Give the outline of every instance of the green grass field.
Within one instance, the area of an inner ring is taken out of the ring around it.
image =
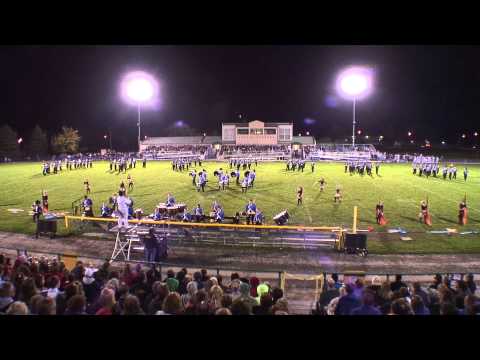
[[[258,207],[264,212],[268,223],[272,223],[272,216],[287,207],[291,216],[290,224],[341,226],[352,227],[353,206],[357,204],[359,211],[359,229],[365,229],[372,225],[379,233],[369,238],[369,249],[374,252],[385,253],[407,252],[411,253],[440,252],[480,252],[480,239],[475,235],[461,235],[449,236],[425,234],[427,230],[442,230],[446,228],[458,228],[457,221],[458,204],[466,192],[469,209],[469,224],[460,231],[479,230],[480,216],[480,166],[469,166],[470,173],[468,181],[464,183],[461,164],[457,164],[459,175],[456,181],[412,176],[410,165],[383,165],[380,169],[380,176],[371,177],[345,174],[343,164],[318,163],[313,174],[308,163],[304,172],[285,172],[285,163],[262,163],[256,168],[257,176],[254,188],[243,194],[240,187],[232,183],[227,191],[219,191],[212,171],[221,167],[228,170],[228,163],[203,163],[209,180],[205,193],[197,192],[187,171],[181,172],[172,171],[170,162],[156,162],[150,161],[144,170],[139,163],[136,168],[129,171],[135,181],[135,189],[129,194],[135,202],[135,208],[142,207],[146,213],[151,213],[158,202],[164,202],[168,192],[172,192],[178,202],[184,202],[191,208],[199,203],[207,210],[215,199],[224,205],[226,216],[243,210],[249,198],[255,199]],[[42,176],[40,163],[25,163],[0,165],[0,231],[33,233],[34,225],[28,213],[34,200],[41,199],[41,189],[48,190],[51,211],[71,211],[71,202],[83,196],[84,192],[83,181],[88,178],[91,184],[95,213],[99,215],[101,203],[117,190],[121,181],[126,179],[126,174],[109,173],[107,162],[95,162],[93,169],[64,170],[56,175]],[[433,224],[430,229],[418,222],[419,202],[428,195]],[[375,205],[380,198],[385,204],[385,215],[389,222],[384,228],[375,224]],[[405,242],[382,233],[393,227],[403,227],[415,241]],[[296,188],[303,185],[305,191],[303,205],[296,206]],[[342,204],[334,204],[333,199],[336,185],[340,185],[343,192]],[[325,191],[321,193],[316,182],[322,175],[326,181]],[[24,209],[19,213],[11,213],[7,209]]]

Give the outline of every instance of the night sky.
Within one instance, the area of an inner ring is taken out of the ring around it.
[[[37,123],[51,134],[66,125],[78,128],[83,139],[82,145],[94,150],[104,144],[103,135],[111,129],[114,148],[135,150],[136,144],[136,109],[124,104],[118,95],[118,85],[122,75],[129,70],[140,69],[152,73],[160,80],[162,108],[142,111],[143,135],[164,136],[167,127],[180,120],[202,132],[220,134],[220,123],[238,121],[238,113],[251,120],[294,122],[295,133],[308,131],[318,138],[326,137],[340,139],[351,135],[351,103],[337,97],[334,88],[335,76],[344,66],[362,64],[374,67],[376,74],[375,90],[369,98],[357,103],[357,119],[364,134],[384,135],[386,140],[406,138],[407,130],[413,130],[417,140],[441,141],[456,142],[464,131],[468,134],[480,129],[479,115],[480,103],[480,47],[465,46],[191,46],[30,46],[0,48],[0,73],[1,89],[0,122],[10,124],[23,136],[27,136],[33,125]]]

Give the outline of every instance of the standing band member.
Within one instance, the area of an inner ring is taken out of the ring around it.
[[[143,168],[146,168],[146,164],[147,162],[146,158],[143,158],[142,163],[143,164]]]
[[[85,190],[86,194],[90,194],[91,192],[90,185],[88,180],[87,178],[84,182]]]
[[[376,218],[377,224],[384,226],[387,222],[384,216],[384,206],[383,202],[380,201],[376,206]]]
[[[419,214],[419,221],[422,222],[427,225],[430,226],[432,225],[431,218],[428,207],[428,201],[426,202],[422,200],[421,203],[421,211]]]
[[[128,174],[127,178],[128,188],[129,192],[131,190],[133,190],[134,184],[134,182],[130,174]]]
[[[464,181],[467,181],[468,174],[468,170],[467,167],[465,167],[463,172],[464,176]]]
[[[341,202],[342,198],[341,190],[339,186],[340,185],[337,185],[336,190],[334,197],[334,202],[336,203],[338,199],[339,204]]]
[[[468,211],[465,199],[464,202],[463,200],[459,205],[459,216],[458,214],[459,221],[459,225],[466,225],[468,220]]]
[[[304,192],[303,187],[300,186],[297,190],[297,205],[301,205],[303,200],[303,194]]]
[[[320,191],[323,192],[324,190],[325,185],[326,183],[324,178],[322,177],[318,182],[320,185]]]
[[[48,206],[49,208],[48,199],[48,194],[46,190],[42,190],[42,209],[43,213],[48,213]]]
[[[42,214],[43,210],[41,204],[39,200],[36,200],[34,204],[32,205],[33,215],[33,221],[36,222],[37,222]]]

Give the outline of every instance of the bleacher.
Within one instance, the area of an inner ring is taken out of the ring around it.
[[[261,161],[268,161],[285,160],[291,158],[291,151],[290,147],[285,145],[271,146],[243,146],[227,145],[223,145],[217,157],[218,160],[243,159],[249,159]]]
[[[362,160],[366,161],[379,159],[379,154],[372,144],[361,144],[354,147],[349,144],[315,144],[317,145],[304,147],[304,155],[306,159],[314,161],[339,161]]]

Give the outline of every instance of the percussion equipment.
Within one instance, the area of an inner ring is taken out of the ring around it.
[[[288,222],[289,216],[288,212],[286,211],[287,210],[283,211],[278,214],[273,218],[274,222],[278,225],[283,225]]]
[[[168,207],[166,203],[159,203],[157,207],[158,207],[160,213],[162,214],[166,214],[170,217],[172,217],[178,214],[183,213],[186,207],[186,204],[179,203],[172,205],[174,206],[169,206]]]

